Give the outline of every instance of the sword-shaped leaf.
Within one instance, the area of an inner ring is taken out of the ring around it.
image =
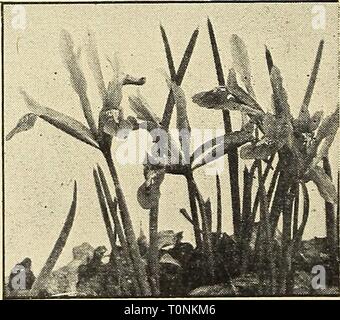
[[[116,246],[116,238],[114,234],[113,227],[110,220],[109,213],[107,205],[107,200],[104,193],[97,170],[93,168],[93,174],[95,185],[96,190],[99,203],[102,215],[106,229],[107,233],[111,246],[112,250],[116,251],[115,250]]]
[[[168,38],[165,31],[164,27],[161,24],[160,28],[164,46],[169,69],[172,81],[175,81],[176,79],[176,70],[175,68],[173,59],[169,42]]]
[[[311,98],[314,89],[317,76],[319,68],[323,50],[324,42],[322,39],[319,44],[318,49],[313,67],[309,81],[301,108],[300,113],[305,111],[309,109],[308,108]]]
[[[298,118],[294,120],[294,127],[296,131],[301,133],[308,132],[310,133],[316,130],[321,120],[322,116],[322,111],[315,113],[313,117],[310,116],[310,113],[308,108],[314,88],[320,64],[323,49],[324,41],[320,41],[318,49],[313,67],[309,81],[304,98],[299,114]]]
[[[60,232],[58,239],[57,239],[51,252],[39,274],[32,287],[30,293],[31,296],[37,296],[45,286],[48,279],[64,248],[72,227],[74,220],[76,212],[77,202],[77,185],[76,181],[74,182],[73,197],[72,202],[67,216],[62,229]]]
[[[264,143],[260,145],[252,144],[246,145],[241,147],[240,153],[240,157],[243,159],[258,159],[265,160],[279,150],[281,146],[274,143],[267,142],[269,143]]]
[[[171,78],[175,77],[175,81],[177,85],[181,85],[192,55],[197,39],[199,32],[198,27],[193,33],[190,39],[183,56],[177,71],[174,69],[173,60],[171,54],[170,48],[166,37],[166,40],[163,36],[163,41],[165,40],[164,44],[168,61],[169,71],[170,69]],[[170,92],[167,100],[162,119],[162,125],[165,130],[168,130],[173,110],[174,104],[174,100],[171,92]]]
[[[270,76],[272,68],[274,64],[273,65],[273,60],[270,50],[266,47],[265,53],[267,65],[268,71]]]

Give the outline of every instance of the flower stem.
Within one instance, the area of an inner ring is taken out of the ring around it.
[[[338,243],[337,237],[336,216],[335,209],[333,203],[325,202],[326,226],[326,236],[328,249],[330,253],[331,262],[332,276],[332,281],[335,286],[339,279],[339,273],[338,260],[339,258],[337,252],[337,241]],[[323,161],[323,167],[325,172],[330,178],[332,181],[332,172],[330,163],[328,158],[324,156]]]
[[[142,258],[140,254],[135,234],[133,230],[132,222],[128,210],[125,197],[124,195],[119,181],[117,172],[113,162],[112,156],[110,150],[104,150],[103,154],[105,158],[115,187],[116,195],[121,215],[122,222],[124,229],[127,241],[131,249],[132,260],[134,267],[135,272],[136,272],[141,290],[143,295],[147,296],[151,296],[150,286],[148,282],[144,263]]]
[[[228,158],[230,181],[231,198],[232,206],[233,224],[234,230],[234,234],[237,242],[239,240],[241,229],[241,216],[240,201],[239,182],[239,178],[238,153],[237,148],[232,148],[228,153]],[[214,59],[216,72],[219,86],[224,86],[225,84],[222,65],[215,35],[211,21],[208,18],[208,26],[211,45]],[[229,111],[223,111],[223,118],[225,133],[231,133],[232,131],[231,121]]]
[[[150,278],[151,288],[153,296],[160,296],[159,281],[159,270],[160,272],[159,264],[158,241],[158,223],[159,205],[159,201],[155,206],[150,209],[149,224],[149,235],[150,239],[149,244],[150,242],[149,251],[149,264]]]
[[[216,194],[217,200],[216,198],[217,206],[217,228],[216,226],[217,239],[219,239],[222,233],[222,204],[221,189],[220,178],[218,174],[216,174],[216,186],[217,196]]]
[[[127,263],[127,267],[128,271],[127,273],[131,275],[132,283],[136,295],[141,295],[140,287],[139,287],[137,274],[133,272],[133,264],[131,258],[132,254],[131,254],[129,246],[125,238],[122,226],[118,216],[118,210],[117,206],[118,204],[116,199],[113,200],[103,171],[99,165],[97,168],[105,196],[107,203],[112,219],[114,225],[114,229],[118,236],[119,241],[122,248],[122,255]]]
[[[190,204],[191,214],[192,218],[195,237],[196,245],[198,248],[202,248],[202,242],[200,229],[200,225],[198,215],[198,213],[195,194],[196,194],[195,188],[195,184],[192,172],[190,171],[186,176],[187,181],[188,193],[189,200]]]

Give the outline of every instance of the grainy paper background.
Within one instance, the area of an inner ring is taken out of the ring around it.
[[[326,9],[326,29],[314,31],[311,20],[313,3],[206,4],[139,4],[25,5],[27,24],[25,30],[16,30],[12,25],[12,5],[4,5],[4,68],[5,134],[12,128],[20,117],[28,111],[18,91],[21,86],[45,106],[51,107],[79,119],[83,119],[77,97],[71,87],[68,75],[61,61],[58,44],[61,29],[66,29],[71,33],[77,45],[82,45],[87,28],[94,31],[104,68],[104,76],[109,79],[111,70],[105,62],[105,56],[112,57],[116,51],[126,72],[138,76],[145,76],[148,80],[141,90],[156,113],[161,114],[166,100],[168,90],[160,69],[168,70],[159,29],[160,23],[166,28],[177,66],[193,30],[199,25],[200,35],[182,86],[188,99],[188,109],[192,128],[223,128],[221,113],[198,108],[189,98],[200,91],[212,88],[217,84],[206,25],[207,16],[214,24],[225,70],[231,66],[231,58],[229,50],[229,37],[235,33],[245,40],[250,55],[254,87],[260,104],[270,110],[270,86],[264,54],[264,45],[268,46],[283,75],[292,110],[296,116],[302,100],[320,39],[325,39],[325,46],[318,78],[310,108],[312,112],[321,109],[327,114],[334,110],[338,99],[338,69],[337,4],[323,4]],[[93,246],[104,245],[109,246],[93,184],[92,169],[96,163],[103,163],[99,153],[73,139],[42,121],[38,121],[34,129],[19,135],[5,145],[5,271],[7,276],[14,264],[28,256],[33,260],[33,271],[38,274],[58,235],[70,206],[73,180],[77,180],[79,188],[78,208],[74,226],[57,266],[62,266],[71,260],[72,248],[86,241]],[[194,241],[192,228],[178,212],[181,207],[189,207],[187,198],[185,180],[167,176],[161,188],[162,196],[160,206],[159,229],[184,230],[184,240]],[[139,207],[136,197],[137,188],[143,182],[142,165],[118,165],[119,174],[137,232],[141,225],[146,235],[148,227],[148,212]],[[324,203],[312,186],[311,214],[304,237],[325,236]],[[227,165],[225,160],[225,170],[222,175],[224,216],[223,229],[228,232],[232,231]],[[83,65],[88,79],[89,97],[97,115],[101,105],[94,81],[84,61]],[[210,196],[214,179],[202,170],[197,173],[197,180],[205,196]],[[123,104],[127,114],[131,114],[126,97],[137,89],[132,87],[126,89]],[[330,154],[335,176],[337,167],[337,143]],[[234,128],[240,124],[235,120]]]

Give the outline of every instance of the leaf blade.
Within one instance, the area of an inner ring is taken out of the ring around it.
[[[308,108],[312,94],[314,90],[316,80],[320,65],[323,50],[324,44],[324,40],[321,40],[319,44],[313,67],[309,81],[306,91],[301,108],[301,110],[309,109]]]
[[[73,191],[73,197],[71,205],[69,211],[62,229],[56,242],[50,254],[38,276],[33,285],[29,293],[33,296],[37,295],[43,287],[45,283],[52,271],[65,246],[67,240],[73,225],[76,213],[77,203],[77,183],[75,180]]]
[[[190,39],[187,47],[185,51],[179,67],[177,71],[175,81],[177,85],[181,85],[182,82],[190,61],[198,36],[199,32],[198,28],[196,29],[195,29]],[[172,90],[169,94],[163,114],[162,121],[162,126],[166,129],[164,130],[168,130],[174,106],[174,100]],[[170,66],[169,64],[169,68],[173,68]],[[173,71],[169,72],[173,73]]]
[[[173,59],[170,46],[169,41],[164,28],[161,24],[160,27],[162,38],[168,64],[171,80],[174,81],[176,80],[176,70],[175,68]]]

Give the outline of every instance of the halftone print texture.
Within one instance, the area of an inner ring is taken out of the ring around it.
[[[156,1],[148,3],[2,3],[3,169],[3,298],[227,297],[340,297],[339,254],[338,130],[339,126],[338,81],[338,3],[230,2],[170,3]]]

